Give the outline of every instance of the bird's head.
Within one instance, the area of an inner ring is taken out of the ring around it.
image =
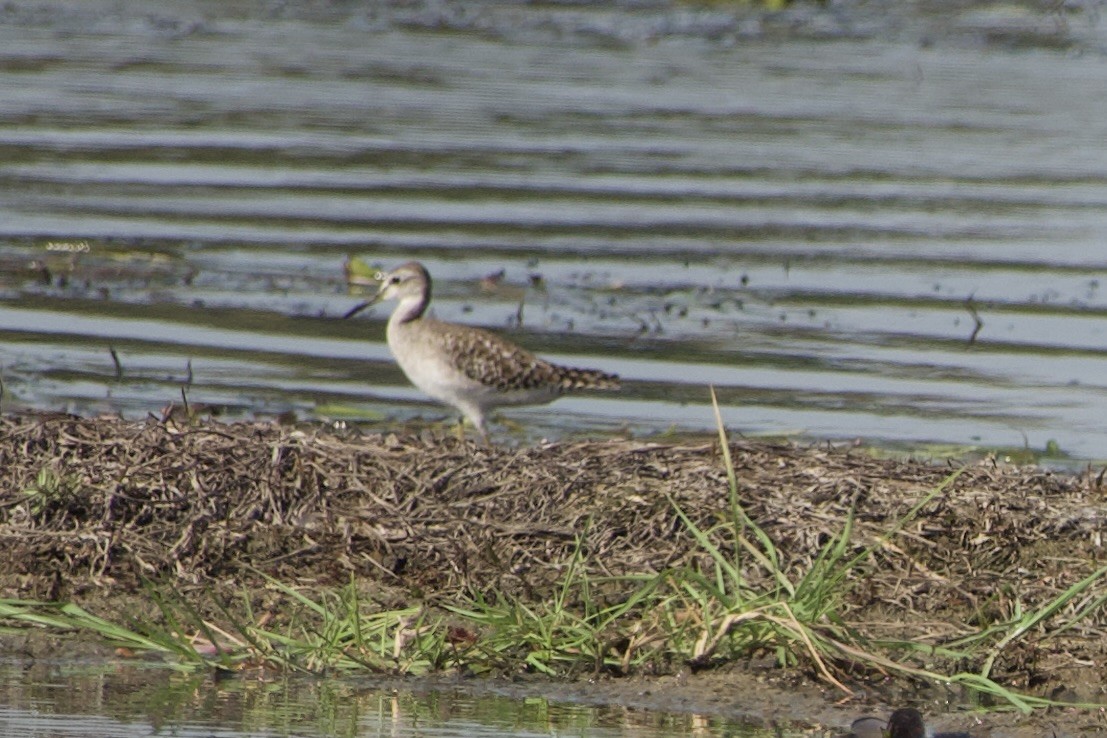
[[[349,318],[366,308],[383,301],[417,299],[425,303],[430,300],[431,280],[429,274],[425,268],[417,262],[408,262],[390,271],[378,271],[373,277],[380,283],[377,293],[369,300],[359,304],[345,314],[343,318]]]

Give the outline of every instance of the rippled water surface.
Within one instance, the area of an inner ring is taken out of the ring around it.
[[[141,416],[182,400],[221,407],[227,417],[270,416],[358,420],[380,429],[448,415],[407,384],[382,343],[387,306],[348,322],[339,317],[361,298],[344,283],[347,256],[386,266],[419,258],[435,275],[437,316],[492,327],[550,358],[621,373],[623,392],[508,412],[530,435],[710,429],[708,385],[717,387],[728,426],[745,433],[1060,450],[1079,459],[1107,458],[1107,151],[1107,58],[1094,4],[912,7],[919,13],[831,3],[768,15],[747,7],[641,4],[379,3],[47,3],[14,1],[0,7],[0,351],[4,410],[44,408]]]
[[[600,707],[535,697],[523,699],[497,694],[494,685],[480,689],[412,684],[412,689],[387,687],[349,680],[232,678],[216,680],[206,676],[182,674],[153,666],[60,659],[0,662],[0,733],[9,738],[129,738],[135,736],[167,735],[187,738],[293,736],[333,736],[345,738],[437,736],[441,738],[563,736],[656,738],[686,736],[728,736],[734,738],[776,738],[814,734],[808,729],[779,726],[773,730],[737,721],[616,706]]]

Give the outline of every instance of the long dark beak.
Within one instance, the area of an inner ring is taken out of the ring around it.
[[[374,280],[380,283],[377,292],[372,298],[357,305],[344,314],[343,319],[348,319],[365,309],[375,304],[381,300],[386,284],[385,280],[386,274],[379,271],[374,274]]]
[[[371,299],[363,302],[357,305],[348,311],[343,315],[343,319],[348,319],[365,309],[377,303],[380,299],[380,295],[378,294]]]

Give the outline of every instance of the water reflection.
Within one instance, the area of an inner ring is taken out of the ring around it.
[[[381,687],[350,681],[302,678],[264,679],[241,677],[214,680],[210,676],[188,675],[149,665],[57,660],[53,662],[0,663],[0,733],[6,736],[81,736],[87,738],[158,735],[193,736],[396,736],[594,736],[729,736],[751,738],[808,734],[801,729],[772,729],[723,719],[612,706],[591,706],[554,701],[540,696],[516,697],[496,695],[494,685],[453,689],[412,681],[409,688]]]
[[[558,361],[621,372],[627,380],[620,396],[510,412],[536,437],[587,431],[647,433],[711,428],[707,383],[721,390],[727,424],[746,433],[1044,449],[1050,441],[1077,459],[1107,458],[1107,334],[1102,280],[1107,274],[1107,98],[1085,93],[1103,86],[1103,27],[1082,5],[941,8],[794,4],[777,16],[744,4],[707,10],[657,3],[618,5],[380,3],[233,10],[205,3],[152,1],[138,20],[110,3],[92,0],[56,14],[9,7],[0,33],[0,367],[6,411],[31,407],[143,416],[181,398],[222,407],[227,418],[293,412],[309,420],[358,419],[384,429],[446,414],[410,388],[383,349],[383,311],[348,323],[336,319],[360,297],[346,294],[341,265],[350,253],[386,267],[417,258],[435,274],[439,317],[494,327]],[[481,279],[502,269],[504,281],[491,289]]]

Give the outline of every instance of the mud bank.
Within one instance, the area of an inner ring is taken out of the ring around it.
[[[144,421],[29,414],[0,420],[0,559],[0,595],[11,597],[73,600],[95,612],[141,610],[143,581],[168,582],[181,592],[225,593],[229,600],[256,587],[254,607],[265,608],[267,595],[258,571],[303,588],[342,585],[353,577],[383,605],[452,601],[462,593],[498,591],[536,600],[548,598],[580,545],[596,577],[659,573],[703,555],[675,512],[674,502],[699,526],[708,529],[728,510],[727,474],[717,443],[616,440],[562,443],[525,448],[486,447],[429,432],[417,436],[365,435],[355,430],[248,423]],[[863,449],[742,441],[731,444],[740,498],[746,511],[774,541],[788,570],[804,571],[828,539],[854,519],[851,547],[877,547],[857,576],[839,613],[865,634],[937,644],[1048,602],[1099,567],[1106,505],[1097,469],[1076,476],[985,460],[964,467],[879,458]],[[767,699],[766,715],[801,710],[842,725],[841,712],[814,706],[842,696],[807,680],[802,670],[786,674],[764,664],[721,664],[706,673],[676,666],[673,673],[603,680],[604,687],[574,694],[669,709],[732,713],[732,690],[740,683],[810,695],[783,708]],[[1064,698],[1098,700],[1107,681],[1102,633],[1104,617],[1097,605],[1064,631],[1055,627],[1103,594],[1096,590],[998,656],[992,675],[1013,688]],[[880,696],[870,677],[841,711],[857,711]],[[906,527],[896,525],[917,503],[939,486],[941,490]],[[1066,719],[1074,734],[1095,729],[1086,713]],[[1018,734],[1013,717],[987,716],[1005,734]],[[549,685],[547,693],[574,689]]]

